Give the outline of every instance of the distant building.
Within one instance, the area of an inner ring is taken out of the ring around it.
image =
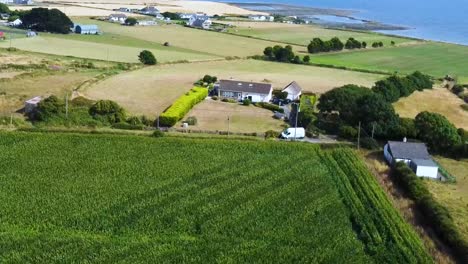
[[[89,24],[74,24],[72,31],[77,34],[91,35],[95,35],[101,33],[99,32],[99,28],[97,25]]]
[[[414,171],[417,176],[422,177],[434,178],[435,179],[439,178],[438,173],[438,166],[432,159],[424,143],[418,143],[406,142],[406,138],[402,141],[404,142],[390,141],[385,145],[384,150],[384,155],[389,164],[393,165],[398,162],[404,162]]]
[[[160,12],[156,7],[152,6],[147,6],[145,7],[140,10],[139,9],[139,13],[148,15],[152,15],[154,16],[158,14],[160,14]]]
[[[121,7],[117,9],[114,9],[114,11],[125,12],[132,12],[132,9],[124,7]]]
[[[16,20],[9,22],[9,25],[14,27],[18,27],[18,26],[22,25],[22,21],[20,19],[16,19]]]
[[[26,32],[26,37],[29,37],[27,38],[32,37],[36,37],[38,35],[37,32],[29,30]]]
[[[274,21],[274,17],[273,16],[257,15],[253,15],[249,16],[249,19],[255,21],[267,21],[272,22]]]
[[[153,20],[139,20],[137,23],[138,25],[143,26],[152,26],[157,25],[157,22]]]
[[[252,102],[269,102],[272,97],[272,93],[273,89],[271,84],[239,81],[231,80],[221,80],[214,86],[217,92],[219,97],[223,98],[227,98],[234,99],[240,101],[248,99]]]
[[[193,27],[205,29],[210,29],[212,22],[208,16],[202,16],[195,15],[191,17],[187,23],[188,26]]]
[[[11,16],[9,14],[5,13],[0,13],[0,19],[2,20],[6,20]]]
[[[292,100],[290,101],[299,100],[302,93],[302,88],[294,81],[293,81],[285,87],[282,91],[288,93],[287,99]]]
[[[32,98],[26,101],[24,106],[24,110],[26,114],[33,112],[37,107],[39,102],[43,101],[41,96],[37,96],[37,97]]]
[[[108,18],[109,21],[113,22],[117,22],[123,24],[125,23],[125,21],[128,17],[124,14],[111,14]]]
[[[31,0],[14,0],[13,3],[13,4],[18,5],[32,5],[34,2]]]

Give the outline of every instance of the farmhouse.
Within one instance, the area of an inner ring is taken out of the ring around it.
[[[22,21],[20,19],[16,19],[16,20],[9,22],[9,25],[15,27],[22,25]]]
[[[99,29],[97,25],[83,24],[74,24],[74,27],[72,31],[77,34],[82,34],[86,35],[93,34],[99,34]]]
[[[152,6],[147,6],[143,8],[139,11],[139,13],[149,15],[151,15],[156,16],[154,15],[160,14],[160,12],[156,7]]]
[[[25,113],[30,113],[34,111],[37,107],[39,102],[43,101],[41,96],[37,96],[37,97],[32,98],[26,101],[24,107],[24,108]]]
[[[249,19],[255,21],[267,21],[272,22],[274,21],[274,17],[272,16],[256,15],[253,15],[249,16]]]
[[[223,98],[227,98],[234,99],[240,101],[248,99],[252,102],[269,102],[272,97],[272,93],[273,89],[271,84],[263,83],[245,82],[241,81],[229,80],[220,80],[215,86],[219,97]]]
[[[427,177],[437,179],[438,177],[438,166],[432,159],[424,143],[414,143],[406,142],[406,138],[403,142],[390,141],[385,145],[384,150],[384,155],[389,164],[393,164],[397,162],[404,162],[415,172],[417,176],[422,177]]]
[[[128,17],[124,14],[111,14],[108,19],[110,20],[108,21],[114,22],[118,22],[122,24],[126,22],[125,21],[127,18]]]
[[[290,101],[299,100],[302,93],[302,88],[296,83],[298,82],[293,81],[285,87],[282,91],[283,92],[287,92],[288,94],[287,99],[292,100]]]
[[[188,26],[205,29],[209,29],[211,26],[212,22],[208,16],[204,16],[196,15],[191,17],[187,23]]]

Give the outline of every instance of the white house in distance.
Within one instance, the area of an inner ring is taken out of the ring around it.
[[[283,92],[287,92],[288,94],[287,99],[292,100],[290,101],[299,100],[302,93],[302,88],[296,83],[298,82],[293,81],[285,87],[282,91]]]
[[[273,89],[271,84],[239,81],[231,80],[220,80],[215,86],[215,90],[217,88],[218,96],[222,98],[227,98],[234,99],[240,101],[248,99],[252,102],[269,102],[272,97],[272,93]]]
[[[208,16],[196,15],[193,16],[192,15],[187,23],[188,26],[193,27],[205,29],[210,29],[212,22]]]
[[[17,27],[21,25],[22,25],[22,21],[20,19],[16,19],[16,20],[9,22],[9,25],[13,27]]]
[[[25,102],[24,109],[25,113],[30,113],[34,111],[37,107],[39,102],[43,101],[41,96],[37,96],[35,97],[30,99]]]
[[[257,21],[265,21],[272,22],[274,21],[274,17],[273,16],[257,15],[251,15],[248,17],[250,20]]]
[[[394,141],[390,141],[385,145],[384,150],[384,155],[389,164],[393,165],[397,162],[404,162],[414,171],[417,176],[422,177],[426,177],[435,179],[439,179],[438,172],[438,166],[432,159],[424,143],[418,143],[406,142],[406,138],[402,142]]]
[[[127,19],[127,16],[124,14],[111,14],[108,19],[109,21],[113,22],[117,22],[123,24],[124,24],[126,19]]]

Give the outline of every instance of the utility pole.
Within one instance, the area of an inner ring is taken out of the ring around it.
[[[227,137],[229,137],[230,129],[230,119],[229,115],[227,119],[228,121],[228,126]]]
[[[14,126],[13,125],[13,114],[10,114],[10,127]]]
[[[295,124],[295,126],[294,139],[292,140],[296,141],[297,129],[298,117],[300,110],[300,105],[297,103],[295,103],[296,109]]]
[[[358,135],[358,142],[357,143],[358,147],[358,151],[360,148],[360,134],[361,130],[360,132],[361,128],[361,123],[359,120]]]
[[[65,100],[66,114],[66,119],[68,119],[68,93],[67,92],[65,96]]]
[[[157,129],[160,130],[159,123],[159,116],[158,114],[157,121]]]

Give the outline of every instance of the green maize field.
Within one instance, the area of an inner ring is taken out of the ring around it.
[[[428,263],[432,261],[418,236],[394,208],[376,181],[353,151],[345,148],[324,150],[312,144],[268,141],[240,141],[236,140],[104,135],[4,132],[0,136],[0,258],[2,262],[21,263],[144,263],[179,263],[184,262],[207,263],[256,263]]]

